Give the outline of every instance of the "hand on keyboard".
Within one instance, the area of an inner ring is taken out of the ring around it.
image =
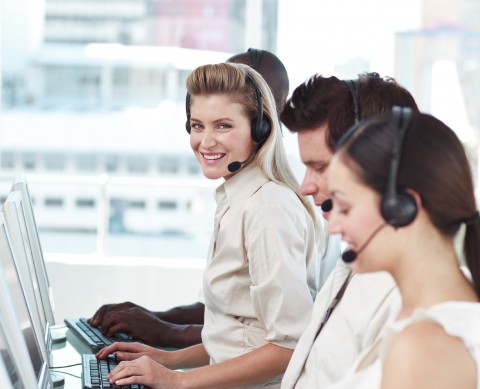
[[[108,378],[108,374],[117,367],[119,362],[114,355],[110,355],[107,359],[101,360],[97,360],[95,356],[90,354],[84,354],[82,357],[82,371],[83,389],[120,389],[120,387],[111,384]],[[146,387],[140,384],[134,384],[126,386],[122,386],[121,389],[147,389]]]
[[[140,340],[148,344],[157,345],[149,336],[153,332],[156,336],[163,334],[163,338],[168,338],[168,329],[167,325],[162,331],[162,321],[153,314],[138,307],[134,307],[121,311],[111,311],[105,315],[101,326],[103,334],[110,337],[116,333],[122,333],[127,334],[133,338]],[[151,330],[155,327],[155,331]]]
[[[116,342],[100,350],[95,356],[99,359],[104,359],[108,357],[108,355],[114,354],[120,361],[130,361],[139,358],[143,356],[147,356],[153,360],[169,368],[177,368],[170,363],[171,356],[171,352],[159,349],[136,342],[131,342],[127,343],[123,342]]]
[[[142,384],[152,388],[153,389],[161,389],[165,388],[172,389],[179,388],[181,375],[184,372],[170,370],[145,355],[137,359],[130,361],[123,361],[113,370],[109,373],[108,377],[111,382],[118,386],[134,384]]]
[[[95,327],[91,326],[85,318],[68,318],[64,320],[68,327],[72,329],[80,338],[84,342],[88,345],[93,352],[96,352],[101,349],[115,342],[121,341],[125,341],[130,342],[134,340],[131,337],[125,334],[119,333],[115,333],[113,337],[107,337],[102,333],[100,329]]]
[[[99,351],[95,356],[99,359],[107,359],[110,355],[114,354],[118,360],[122,361],[119,365],[109,376],[110,380],[118,385],[125,385],[133,383],[139,383],[154,388],[175,388],[179,378],[178,373],[171,370],[177,368],[170,360],[173,353],[155,348],[139,343],[131,343],[117,342]],[[130,377],[129,373],[130,369],[125,369],[125,367],[133,367],[135,372],[135,377]]]
[[[141,309],[147,311],[146,309],[136,304],[129,302],[123,302],[125,303],[113,304],[107,304],[100,307],[95,313],[92,318],[88,320],[89,324],[96,327],[102,326],[104,319],[106,315],[112,312],[118,312],[126,310],[130,308],[136,307]]]
[[[92,338],[97,338],[99,342],[105,346],[111,344],[116,341],[122,341],[129,342],[134,341],[132,337],[124,333],[118,332],[114,332],[110,335],[108,335],[109,339],[101,335],[105,333],[103,332],[101,327],[95,327],[90,325],[86,319],[82,318],[79,321],[79,326],[86,332],[90,334]]]

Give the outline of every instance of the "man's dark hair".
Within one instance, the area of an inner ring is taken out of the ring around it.
[[[292,132],[297,132],[307,130],[312,130],[327,123],[326,140],[327,144],[331,151],[334,151],[335,145],[342,136],[355,122],[354,109],[354,101],[346,83],[336,77],[326,77],[316,74],[295,89],[291,97],[285,105],[280,115],[281,122]],[[391,109],[394,105],[408,107],[418,111],[416,103],[412,95],[391,77],[381,77],[376,73],[361,73],[358,78],[359,86],[359,98],[360,118],[363,119]]]
[[[270,88],[275,99],[277,112],[280,113],[284,106],[289,92],[289,81],[288,74],[284,65],[280,59],[274,54],[266,50],[256,49],[250,48],[245,52],[237,54],[229,58],[226,62],[241,63],[253,67],[257,72],[261,74]]]

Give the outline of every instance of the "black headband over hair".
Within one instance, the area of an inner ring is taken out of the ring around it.
[[[356,80],[344,80],[343,82],[345,83],[349,90],[351,94],[353,100],[354,106],[354,114],[355,124],[358,124],[360,120],[360,103],[359,99],[360,85],[360,80],[358,79]]]
[[[259,67],[262,55],[262,51],[254,48],[249,48],[246,52],[250,54],[252,64],[251,65],[252,68],[257,71]]]
[[[381,213],[385,221],[389,224],[397,228],[406,226],[413,222],[417,214],[417,205],[415,199],[410,193],[399,189],[398,180],[399,169],[402,155],[404,142],[407,134],[412,124],[412,109],[405,107],[393,106],[390,115],[389,121],[393,128],[394,132],[394,141],[392,150],[386,191],[383,195],[381,203]],[[336,146],[337,149],[347,142],[360,127],[368,126],[376,117],[372,117],[357,124],[350,128],[341,138]]]

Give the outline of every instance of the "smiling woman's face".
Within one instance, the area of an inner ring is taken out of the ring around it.
[[[235,101],[232,97],[222,94],[214,94],[212,95],[198,95],[191,99],[190,114],[190,144],[202,168],[203,173],[208,179],[228,178],[233,174],[228,169],[228,165],[233,162],[246,160],[256,145],[251,137],[251,122],[246,113],[243,105]]]

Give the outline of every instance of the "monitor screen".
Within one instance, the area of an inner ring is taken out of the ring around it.
[[[46,268],[41,244],[34,215],[32,202],[25,175],[16,176],[12,189],[21,192],[21,209],[25,225],[32,256],[34,268],[38,282],[38,286],[45,316],[50,326],[55,325],[54,312],[54,304],[52,292]]]
[[[15,259],[6,225],[5,225],[3,212],[0,212],[0,264],[5,281],[5,289],[10,297],[17,322],[16,324],[20,329],[29,355],[29,359],[33,368],[39,388],[47,387],[46,382],[48,381],[47,358],[42,352],[38,337],[36,336],[31,313],[28,306],[25,295],[22,288],[20,278],[16,266]],[[17,349],[21,348],[18,344]],[[4,301],[0,303],[6,304]],[[7,318],[2,319],[7,321]]]
[[[10,350],[7,345],[6,340],[5,334],[2,326],[0,324],[0,353],[1,357],[0,362],[0,387],[2,388],[12,387],[16,389],[22,387],[21,384],[17,368],[14,361]]]

